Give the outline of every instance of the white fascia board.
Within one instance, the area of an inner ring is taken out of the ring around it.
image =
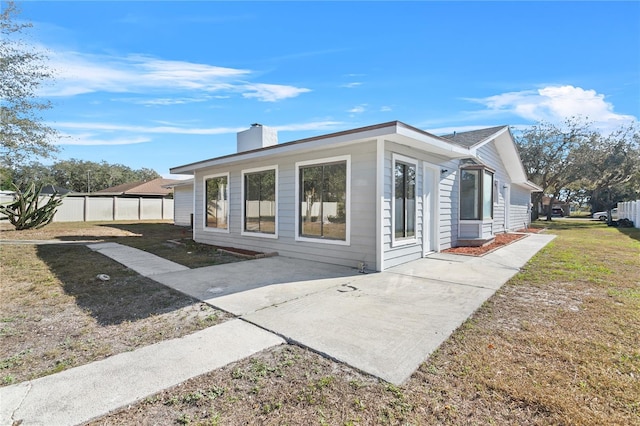
[[[526,182],[514,182],[511,184],[523,187],[527,189],[532,192],[543,192],[543,189],[534,183],[529,181],[524,181]]]
[[[488,142],[493,139],[497,150],[501,158],[508,175],[514,184],[519,184],[522,186],[529,186],[530,184],[537,188],[537,186],[529,181],[517,148],[517,147],[509,130],[506,126],[504,130],[499,132],[486,142]],[[476,146],[474,146],[474,155],[475,151]]]
[[[477,143],[472,146],[471,149],[475,150],[490,142],[491,140],[496,139],[500,136],[507,132],[508,132],[511,137],[509,129],[506,125],[502,129],[493,134],[489,136]]]
[[[193,173],[196,170],[216,166],[248,161],[275,156],[284,155],[291,153],[301,153],[324,149],[331,147],[336,147],[354,144],[369,141],[375,141],[378,137],[386,135],[393,135],[396,131],[396,125],[392,125],[354,133],[347,133],[331,137],[305,141],[295,141],[272,146],[268,148],[251,151],[244,153],[232,154],[203,161],[176,167],[170,169],[170,173],[175,174]]]
[[[472,154],[468,149],[452,143],[443,138],[422,133],[409,129],[403,127],[399,127],[397,133],[398,137],[388,139],[403,144],[419,150],[443,156],[449,159],[456,159],[468,157]]]
[[[182,181],[166,185],[162,185],[161,187],[166,188],[171,188],[188,186],[192,186],[194,182],[194,178],[189,178],[191,179],[186,179]]]

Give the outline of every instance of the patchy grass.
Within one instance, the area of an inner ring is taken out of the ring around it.
[[[400,424],[599,425],[640,425],[640,230],[611,228],[594,221],[555,220],[535,224],[559,236],[527,264],[523,271],[506,284],[448,339],[403,386],[390,385],[295,346],[280,346],[184,383],[119,412],[95,421],[91,425],[181,424],[208,425],[236,425],[324,424],[337,425]]]
[[[121,265],[81,245],[44,245],[2,244],[0,248],[0,371],[1,385],[7,385],[53,373],[164,340],[182,336],[226,320],[228,315],[196,300],[141,276]],[[87,228],[77,227],[73,235],[85,237],[94,234],[94,225]],[[32,239],[31,235],[13,234],[10,238]],[[98,274],[110,275],[109,282],[97,279]]]
[[[15,231],[11,225],[5,224],[0,225],[0,240],[43,240],[105,242],[115,242],[143,250],[183,265],[192,268],[239,261],[240,258],[219,250],[210,245],[195,243],[191,238],[191,231],[187,228],[176,226],[170,223],[153,221],[117,222],[57,222],[37,230]],[[177,241],[177,244],[169,241]]]

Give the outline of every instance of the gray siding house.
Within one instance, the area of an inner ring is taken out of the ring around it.
[[[193,194],[193,179],[187,179],[182,181],[176,181],[175,183],[165,186],[173,189],[174,209],[173,216],[175,225],[180,226],[192,226],[194,209],[193,208],[194,201]]]
[[[379,271],[444,249],[461,245],[479,245],[492,241],[496,234],[523,228],[530,222],[530,194],[541,189],[528,181],[509,128],[504,126],[438,137],[398,121],[386,123],[279,144],[275,129],[257,124],[237,135],[237,153],[172,168],[171,173],[193,175],[193,237],[196,242],[267,252],[276,252],[285,256]]]

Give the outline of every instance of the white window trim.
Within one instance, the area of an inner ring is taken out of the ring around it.
[[[418,219],[417,221],[418,213],[418,186],[419,182],[418,173],[418,160],[398,154],[392,152],[391,184],[391,247],[394,247],[410,245],[414,245],[418,243]],[[414,221],[415,227],[415,233],[413,237],[403,238],[399,239],[395,237],[395,219],[396,215],[395,208],[395,170],[397,162],[413,165],[416,171],[416,189],[415,187],[416,204]]]
[[[278,215],[279,211],[278,200],[278,185],[279,181],[278,170],[278,165],[276,165],[262,167],[242,170],[241,174],[242,178],[241,183],[241,235],[244,236],[264,238],[274,239],[278,239]],[[255,173],[269,170],[275,170],[275,230],[274,234],[258,232],[245,231],[245,210],[246,206],[245,193],[245,175],[248,174]]]
[[[295,241],[325,244],[350,246],[351,198],[351,155],[340,156],[296,162],[295,168]],[[300,168],[308,165],[334,163],[346,161],[346,198],[345,203],[346,219],[345,240],[339,240],[305,237],[300,235]]]
[[[202,207],[203,211],[203,229],[205,232],[224,233],[230,233],[231,224],[230,221],[230,175],[227,171],[227,173],[222,173],[207,175],[203,176],[202,182],[203,194],[203,203]],[[227,228],[215,228],[207,226],[207,219],[206,208],[207,202],[206,185],[206,181],[209,179],[216,178],[219,177],[227,177],[227,192],[226,197],[229,204],[229,208],[227,210]]]
[[[481,223],[483,224],[494,223],[494,217],[489,218],[473,219],[460,219],[460,207],[462,199],[462,193],[459,189],[458,198],[458,223],[460,224],[464,223],[465,224]],[[486,171],[492,174],[495,182],[495,172],[488,168],[480,168],[474,170],[478,170],[482,171],[482,175],[481,179],[484,179],[484,172]],[[459,168],[460,174],[465,168]],[[495,214],[495,209],[491,209],[494,216]],[[479,190],[483,190],[481,186]],[[494,189],[492,188],[492,194]],[[495,205],[495,201],[493,204]]]

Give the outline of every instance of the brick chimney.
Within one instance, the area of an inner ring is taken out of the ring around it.
[[[237,133],[237,152],[243,152],[275,145],[278,143],[277,132],[274,128],[267,127],[257,123],[253,123],[249,129]]]

